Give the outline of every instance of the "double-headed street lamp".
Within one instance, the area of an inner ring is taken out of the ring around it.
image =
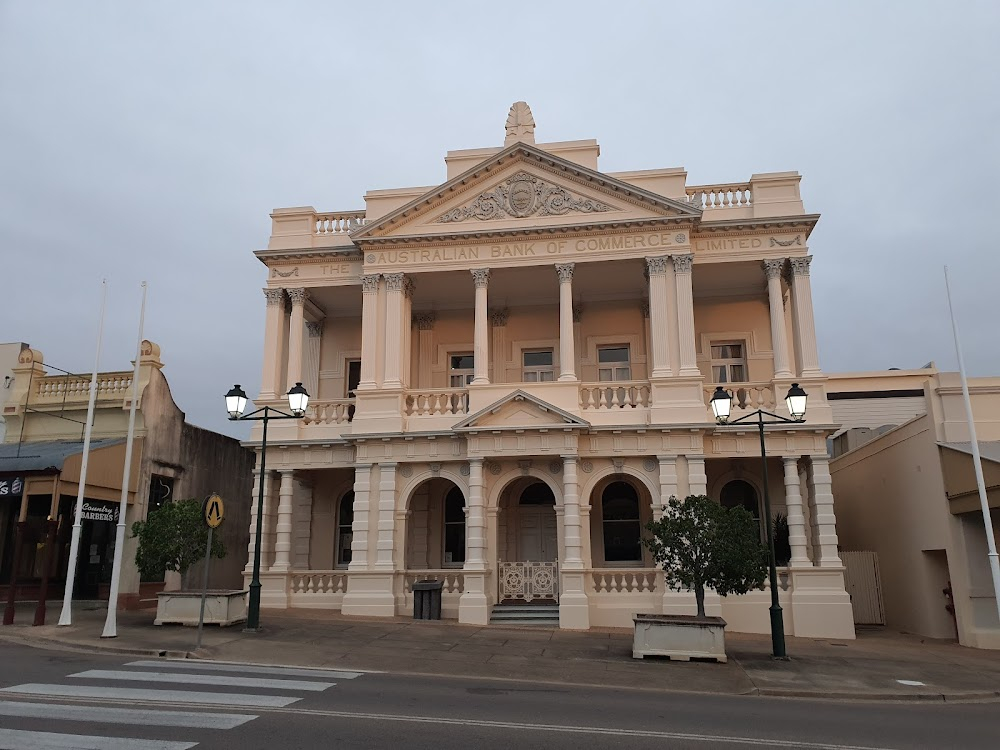
[[[274,419],[298,419],[304,416],[308,403],[309,395],[300,381],[286,393],[291,414],[266,406],[244,415],[249,398],[238,383],[225,396],[229,419],[233,421],[241,420],[262,421],[263,425],[259,472],[259,490],[256,522],[254,562],[246,624],[246,631],[258,631],[259,625],[261,590],[260,573],[262,538],[263,508],[264,489],[266,480],[265,467],[267,432],[268,421]]]
[[[786,654],[782,611],[778,599],[776,559],[768,480],[764,431],[765,425],[805,422],[807,394],[797,383],[793,383],[784,399],[791,419],[759,409],[729,423],[733,397],[720,386],[717,386],[710,403],[717,422],[722,425],[754,422],[758,426],[760,442],[767,539],[769,554],[769,574],[771,595],[770,615],[773,658],[787,658]],[[767,421],[763,420],[765,416],[773,418]]]

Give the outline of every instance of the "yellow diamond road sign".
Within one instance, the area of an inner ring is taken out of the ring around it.
[[[207,525],[211,528],[217,528],[224,521],[224,506],[223,499],[217,494],[212,493],[206,500],[204,506],[204,517]]]

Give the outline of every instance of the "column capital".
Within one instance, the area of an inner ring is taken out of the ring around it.
[[[412,315],[412,320],[420,331],[428,330],[432,330],[436,321],[436,312],[420,312]]]
[[[640,304],[640,311],[644,319],[650,319],[650,302],[647,300],[643,300]]]
[[[478,269],[471,269],[471,273],[473,277],[475,286],[477,288],[487,288],[490,275],[490,268],[480,268]]]
[[[762,262],[762,266],[768,280],[780,278],[786,263],[786,259],[767,259]]]
[[[293,306],[300,306],[304,305],[306,300],[308,300],[310,295],[305,288],[291,288],[286,290],[289,298]]]
[[[368,294],[377,292],[379,281],[381,274],[377,273],[372,274],[365,274],[361,276],[362,289],[363,293]]]
[[[672,256],[675,273],[691,273],[694,255],[692,254],[684,254],[682,255],[676,255]]]
[[[582,305],[578,304],[573,304],[572,309],[573,323],[580,323],[582,318],[582,314],[583,310]]]
[[[792,276],[809,276],[810,274],[811,255],[808,255],[789,259],[790,268]]]
[[[320,320],[321,321],[307,321],[306,324],[307,331],[309,336],[314,338],[321,337],[324,329],[324,321]]]
[[[489,314],[491,325],[494,327],[505,327],[509,318],[509,311],[506,307],[502,309],[493,309]]]
[[[389,273],[384,275],[387,291],[394,291],[399,292],[403,290],[405,278],[405,274],[401,272]]]
[[[645,257],[647,275],[666,274],[667,268],[668,256],[656,256],[654,257]]]
[[[555,267],[560,284],[564,283],[568,283],[572,281],[576,263],[566,263],[564,264],[556,264]]]
[[[268,306],[275,305],[280,305],[284,303],[285,297],[285,290],[282,288],[266,288],[262,290],[266,299],[266,303]]]

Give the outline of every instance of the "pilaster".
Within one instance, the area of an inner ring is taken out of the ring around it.
[[[396,478],[396,463],[380,463],[379,468],[377,532],[375,545],[376,554],[373,569],[392,571],[395,569],[393,557],[394,545],[394,521]]]
[[[283,358],[283,331],[285,296],[284,288],[267,288],[263,290],[266,300],[264,351],[260,398],[266,400],[276,399],[283,382],[283,375],[286,364]]]
[[[793,317],[801,365],[800,378],[815,377],[822,375],[819,365],[810,279],[810,267],[812,256],[803,256],[790,259],[793,305]]]
[[[506,327],[509,317],[509,312],[507,308],[492,310],[489,315],[492,333],[491,351],[492,355],[492,383],[503,383],[506,379],[505,367],[506,363]]]
[[[467,499],[466,543],[467,555],[464,570],[465,587],[459,603],[459,619],[461,623],[484,625],[489,621],[489,604],[486,592],[486,539],[483,458],[472,458],[469,462],[469,495]]]
[[[668,295],[666,271],[669,260],[668,256],[646,257],[647,273],[649,280],[649,310],[652,366],[650,377],[655,378],[669,377],[672,373],[671,367],[668,334]]]
[[[312,398],[317,398],[319,391],[319,373],[321,358],[321,344],[324,327],[324,321],[306,321],[305,363],[302,383]]]
[[[560,568],[561,591],[559,603],[560,627],[567,629],[589,629],[589,606],[582,555],[581,528],[578,487],[577,456],[563,456],[563,516],[562,520],[565,551],[565,557]]]
[[[670,498],[678,496],[678,482],[676,456],[666,456],[662,455],[657,457],[659,472],[659,498],[653,498],[652,509],[652,517],[654,521],[662,518],[663,510]]]
[[[817,541],[817,546],[814,550],[816,565],[820,567],[842,567],[843,563],[839,557],[831,476],[829,470],[829,459],[826,457],[812,456],[809,462],[811,519],[814,527],[814,536]]]
[[[432,380],[433,344],[433,329],[436,319],[435,312],[420,312],[413,315],[413,319],[417,327],[418,337],[417,388],[430,388]]]
[[[673,256],[676,292],[676,305],[678,320],[679,357],[680,361],[679,376],[685,376],[696,377],[701,375],[696,359],[695,331],[693,305],[692,267],[694,256],[690,254]]]
[[[402,273],[385,274],[386,304],[385,333],[384,340],[384,353],[385,371],[383,387],[388,389],[401,388],[402,384],[401,380],[402,330],[403,289],[406,275]]]
[[[281,470],[280,475],[279,498],[277,516],[274,564],[270,567],[269,572],[282,573],[290,571],[290,558],[293,502],[294,488],[294,472],[290,470]]]
[[[380,274],[366,274],[361,277],[362,285],[362,340],[361,375],[357,391],[374,390],[377,386],[377,369],[379,336],[378,331],[378,294]]]
[[[783,457],[786,512],[789,531],[789,542],[791,550],[790,567],[812,567],[808,556],[798,468],[798,457]]]
[[[785,264],[785,259],[772,259],[763,261],[763,266],[767,280],[773,358],[774,378],[792,378],[789,362],[781,277],[782,271]]]

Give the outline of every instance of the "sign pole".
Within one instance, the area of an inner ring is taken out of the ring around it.
[[[214,527],[209,526],[208,530],[202,590],[198,628],[196,650],[201,648],[207,593],[209,577],[209,571]]]
[[[213,533],[216,527],[220,526],[224,519],[224,501],[217,493],[213,493],[204,501],[202,511],[203,519],[208,529],[202,590],[198,628],[196,650],[201,648],[208,585],[209,581],[209,571],[212,547]]]

